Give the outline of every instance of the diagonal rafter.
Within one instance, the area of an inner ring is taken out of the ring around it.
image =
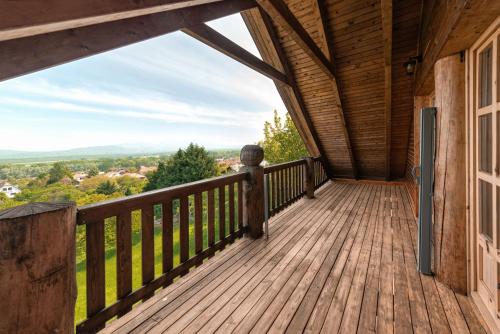
[[[278,56],[280,62],[289,81],[295,98],[303,115],[307,125],[320,154],[328,176],[331,178],[333,177],[333,170],[327,158],[324,150],[317,134],[311,120],[299,89],[291,66],[280,43],[277,33],[270,17],[262,8],[258,8],[274,48]]]
[[[275,81],[288,85],[289,81],[286,75],[282,73],[272,66],[258,58],[246,50],[207,25],[203,23],[182,29],[184,33],[215,49],[241,63],[266,76]]]
[[[347,148],[353,176],[357,178],[358,174],[349,134],[341,101],[341,96],[339,86],[335,74],[335,70],[332,62],[327,57],[314,41],[309,34],[291,11],[283,0],[256,0],[260,7],[282,27],[301,48],[313,61],[331,80],[335,101],[337,102],[336,107],[341,122],[341,126]],[[321,21],[327,19],[322,16]]]
[[[391,175],[391,147],[392,115],[392,43],[393,9],[392,0],[381,0],[381,6],[382,24],[384,44],[384,93],[385,115],[385,175],[386,179],[390,179]]]

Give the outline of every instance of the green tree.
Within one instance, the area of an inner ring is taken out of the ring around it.
[[[47,181],[47,184],[52,184],[60,181],[64,178],[67,177],[72,178],[72,173],[71,171],[64,163],[60,162],[56,162],[53,166],[49,171],[49,177]]]
[[[115,182],[109,180],[104,182],[103,182],[96,188],[96,192],[97,194],[110,195],[118,191],[119,189]]]
[[[99,175],[99,169],[95,166],[94,166],[90,168],[87,174],[89,178],[90,177],[93,177]]]
[[[218,175],[218,170],[214,159],[210,157],[204,147],[191,143],[185,150],[180,149],[166,162],[159,162],[157,171],[150,176],[149,182],[144,189],[149,190],[159,189],[167,187],[191,182],[211,177]]]
[[[287,113],[283,122],[275,109],[273,123],[268,122],[266,121],[264,125],[264,140],[259,143],[263,148],[264,152],[265,160],[273,164],[301,159],[309,154],[289,114]]]

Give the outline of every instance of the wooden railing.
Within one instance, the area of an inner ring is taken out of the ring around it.
[[[182,185],[120,199],[85,206],[78,209],[77,224],[86,226],[86,279],[87,319],[76,326],[77,332],[81,333],[94,332],[103,327],[108,320],[116,316],[121,316],[130,310],[134,304],[153,295],[156,289],[169,285],[178,276],[186,274],[191,267],[201,264],[204,259],[224,248],[226,244],[243,235],[243,183],[248,173],[239,173]],[[105,222],[115,224],[116,236],[116,301],[107,306],[105,292],[109,279],[105,274]],[[141,270],[132,264],[132,219],[139,219],[141,227],[141,244],[142,286],[134,291],[132,289],[132,270]],[[154,226],[161,221],[161,238],[162,274],[155,278],[155,250],[154,245],[155,233]]]
[[[314,178],[314,188],[315,190],[322,186],[322,185],[328,181],[328,177],[325,170],[322,162],[320,157],[316,157],[311,160],[313,160]]]
[[[306,192],[305,179],[306,159],[289,162],[270,166],[264,168],[264,173],[266,176],[266,186],[268,194],[267,201],[268,199],[268,216],[270,217],[282,210],[303,196]]]
[[[328,179],[320,157],[316,158],[306,158],[299,160],[269,166],[264,168],[265,179],[267,192],[267,198],[268,218],[279,212],[305,195],[311,198],[314,197],[314,190],[322,186]]]

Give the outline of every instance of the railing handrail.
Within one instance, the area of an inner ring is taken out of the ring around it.
[[[238,172],[233,174],[220,176],[165,188],[146,192],[139,194],[121,198],[109,200],[82,206],[77,208],[78,216],[77,225],[84,225],[92,221],[97,218],[100,219],[115,216],[125,209],[132,210],[134,207],[139,209],[145,205],[153,203],[160,203],[163,201],[206,191],[224,185],[244,180],[247,174],[246,172]]]
[[[305,159],[298,159],[300,160],[295,160],[293,161],[276,164],[264,167],[264,173],[267,174],[275,171],[292,167],[307,163]]]

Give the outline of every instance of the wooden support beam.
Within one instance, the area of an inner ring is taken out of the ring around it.
[[[342,127],[351,165],[353,177],[357,178],[358,174],[349,134],[341,101],[341,95],[339,86],[335,74],[335,70],[332,62],[325,55],[291,11],[283,0],[256,0],[260,7],[281,26],[314,62],[331,80],[335,101]],[[327,19],[324,15],[320,19],[323,23]]]
[[[25,37],[97,24],[163,12],[221,1],[222,0],[147,0],[135,1],[113,0],[52,0],[50,1],[0,1],[0,41]]]
[[[264,22],[260,8],[257,7],[241,13],[242,18],[264,61],[270,64],[284,74],[285,70]],[[284,104],[296,127],[308,151],[311,156],[320,156],[319,150],[314,140],[301,109],[298,103],[292,88],[290,85],[282,85],[275,82],[276,88],[282,99]]]
[[[310,132],[322,158],[327,174],[331,179],[333,176],[333,170],[330,163],[326,157],[326,155],[320,140],[313,125],[307,109],[303,100],[302,95],[299,89],[290,63],[280,43],[277,33],[270,17],[262,8],[259,8],[261,16],[274,48],[279,58],[280,62],[289,81],[295,98],[304,117],[306,125]]]
[[[393,7],[392,0],[381,0],[381,5],[382,25],[384,44],[384,73],[385,77],[384,82],[385,125],[385,174],[386,180],[389,180],[391,176],[391,171],[390,167],[391,161],[391,151],[392,111],[392,44],[393,12]]]
[[[318,33],[320,37],[320,47],[324,54],[332,64],[333,68],[335,67],[334,60],[333,46],[331,44],[330,34],[328,30],[328,25],[325,4],[325,0],[312,0],[312,7],[313,11],[318,18],[317,23],[317,27]]]
[[[253,0],[232,0],[230,1],[222,1],[183,9],[131,18],[89,26],[0,42],[0,81],[93,55],[162,35],[190,26],[236,13],[257,6]]]
[[[272,66],[258,58],[246,50],[224,36],[204,23],[182,29],[183,32],[190,36],[215,49],[241,63],[270,78],[271,79],[287,85],[289,84],[288,78],[282,73]]]

